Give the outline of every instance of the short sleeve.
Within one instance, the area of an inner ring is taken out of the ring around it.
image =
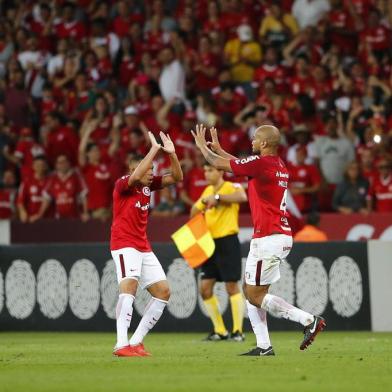
[[[128,183],[129,179],[129,175],[126,175],[117,180],[115,184],[115,190],[120,194],[132,193],[132,187],[130,187]]]
[[[152,182],[150,186],[150,190],[153,191],[158,190],[162,188],[162,176],[154,176]]]
[[[234,174],[237,176],[242,176],[255,177],[261,175],[260,170],[262,167],[261,162],[262,162],[259,156],[251,156],[241,159],[234,159],[230,160],[230,165]]]

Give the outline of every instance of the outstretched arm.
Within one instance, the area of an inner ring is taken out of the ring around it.
[[[213,166],[218,169],[230,172],[232,172],[229,158],[225,158],[220,156],[208,148],[207,143],[205,137],[206,128],[202,125],[196,125],[196,133],[192,130],[191,132],[195,140],[196,145],[199,149],[203,155],[206,160]]]
[[[228,153],[221,147],[217,134],[217,130],[215,127],[211,127],[213,128],[210,128],[210,132],[212,140],[211,142],[207,142],[207,144],[211,149],[214,152],[220,156],[227,159],[236,159],[238,158]]]
[[[161,144],[158,144],[153,134],[149,131],[149,136],[151,144],[151,147],[149,151],[142,161],[139,164],[134,171],[130,176],[128,180],[128,185],[129,187],[140,181],[147,171],[152,165],[154,159],[156,155],[161,148]]]
[[[182,170],[181,165],[175,152],[175,147],[168,133],[166,136],[163,132],[160,132],[160,136],[163,143],[162,150],[169,154],[169,158],[171,163],[171,173],[163,176],[162,181],[162,185],[163,187],[171,185],[183,180],[183,174]]]

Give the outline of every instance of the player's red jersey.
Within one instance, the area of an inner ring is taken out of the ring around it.
[[[370,185],[369,192],[369,198],[374,199],[375,203],[375,212],[392,212],[392,174],[386,178],[382,179],[379,175],[375,175]]]
[[[39,212],[43,199],[44,190],[48,182],[48,178],[37,179],[33,176],[30,176],[23,181],[19,187],[17,204],[23,206],[26,210],[29,216],[36,214]]]
[[[82,171],[85,179],[88,190],[87,201],[87,205],[89,210],[94,210],[100,208],[109,208],[111,203],[111,197],[112,185],[111,176],[109,168],[106,164],[100,164],[96,165],[88,164],[83,167]]]
[[[132,247],[142,252],[148,252],[152,250],[146,233],[148,213],[150,202],[151,191],[160,189],[162,185],[162,176],[154,176],[153,180],[150,186],[137,185],[129,187],[128,182],[130,175],[126,175],[117,180],[113,192],[113,218],[111,230],[111,241],[110,246],[111,250],[115,250],[128,247]]]
[[[79,198],[86,194],[87,190],[83,180],[77,172],[72,170],[62,179],[58,174],[54,174],[50,179],[44,193],[44,197],[51,198],[54,200],[55,208],[55,218],[75,218],[79,216],[78,203]]]
[[[281,159],[277,156],[250,156],[243,159],[232,159],[230,163],[233,173],[238,176],[249,176],[248,195],[254,229],[253,238],[259,238],[275,234],[280,234],[291,235],[291,229],[288,223],[286,209],[286,205],[287,189],[289,176],[287,168]]]

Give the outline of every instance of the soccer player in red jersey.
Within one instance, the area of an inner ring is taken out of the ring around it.
[[[151,147],[147,155],[141,159],[130,163],[130,173],[117,180],[113,193],[113,220],[111,230],[111,253],[116,266],[120,294],[116,310],[117,326],[117,342],[113,354],[117,356],[146,356],[150,354],[145,351],[142,340],[159,319],[169,299],[170,293],[165,274],[147,239],[146,229],[151,192],[176,183],[183,179],[183,175],[179,161],[175,152],[175,147],[169,136],[161,132],[160,136],[164,146],[158,144],[153,134],[149,132]],[[131,322],[134,301],[138,283],[141,288],[146,288],[152,296],[150,303],[146,307],[145,313],[131,339],[128,342],[128,329]],[[153,161],[160,149],[169,154],[171,165],[171,173],[163,176],[153,176]]]
[[[284,318],[301,323],[304,327],[304,338],[300,346],[301,351],[309,346],[317,335],[325,326],[325,320],[318,316],[314,316],[288,303],[284,299],[268,293],[270,285],[280,279],[280,264],[288,255],[292,247],[292,234],[287,218],[286,203],[289,175],[285,165],[277,153],[280,141],[280,131],[272,125],[264,125],[257,128],[252,143],[252,149],[255,155],[240,159],[225,152],[220,146],[216,129],[211,129],[212,142],[207,143],[205,137],[206,129],[202,126],[196,126],[196,133],[192,131],[197,146],[211,165],[219,169],[234,173],[239,176],[248,176],[248,196],[254,228],[254,233],[250,245],[250,249],[246,263],[245,274],[244,293],[247,299],[248,316],[257,339],[257,347],[242,355],[260,356],[275,355],[269,337],[266,316],[267,311],[276,317]]]

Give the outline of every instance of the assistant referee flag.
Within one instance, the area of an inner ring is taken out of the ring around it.
[[[194,217],[174,233],[171,236],[179,251],[184,258],[192,268],[196,268],[203,264],[207,259],[211,257],[215,249],[215,244],[204,218],[202,214],[198,214]]]

